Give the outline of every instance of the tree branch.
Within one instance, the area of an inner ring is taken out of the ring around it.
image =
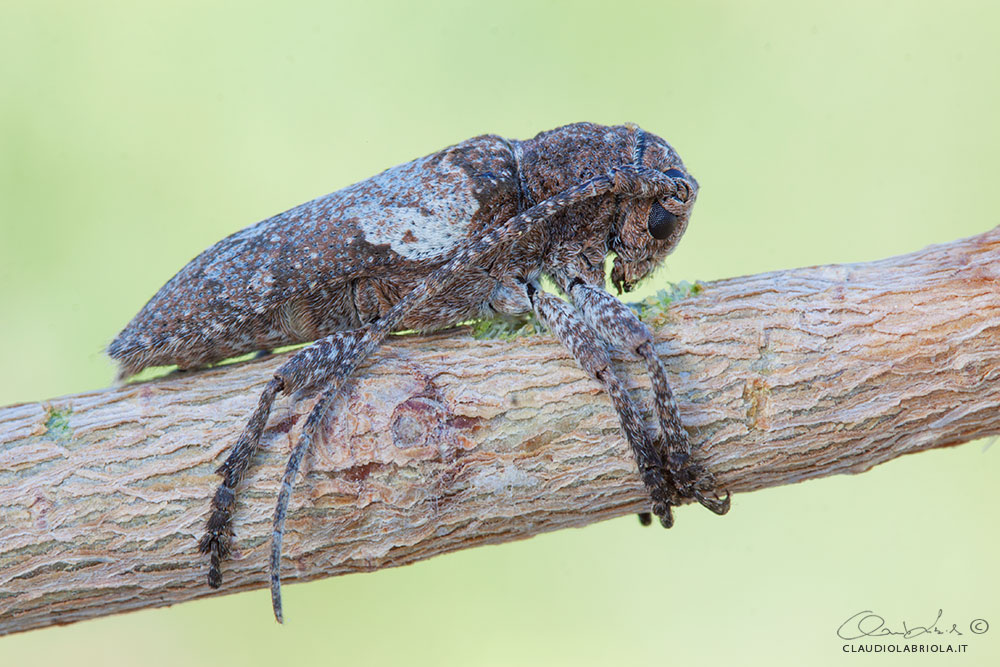
[[[708,283],[700,293],[651,316],[661,335],[659,346],[699,453],[724,487],[737,494],[826,475],[861,472],[896,456],[1000,433],[1000,232],[1000,227],[976,237],[869,264],[805,268]],[[463,332],[397,338],[366,365],[331,411],[325,445],[312,451],[295,492],[285,538],[284,578],[288,582],[399,565],[453,550],[514,539],[645,510],[647,499],[607,398],[548,335],[478,342]],[[215,592],[205,584],[207,561],[196,550],[217,478],[212,472],[239,434],[271,372],[284,360],[280,356],[0,410],[0,634],[264,586],[271,514],[284,461],[313,400],[281,401],[264,436],[262,452],[243,488],[235,519],[237,554],[225,564],[223,588]],[[648,381],[637,364],[626,363],[637,399],[648,408]]]

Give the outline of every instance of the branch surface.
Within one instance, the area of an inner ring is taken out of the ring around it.
[[[651,318],[684,417],[697,449],[722,486],[736,494],[838,473],[859,473],[899,455],[956,444],[1000,432],[1000,227],[982,235],[872,263],[805,268],[713,282]],[[285,532],[283,575],[286,582],[396,566],[454,550],[515,539],[646,510],[646,495],[608,399],[548,335],[485,341],[455,333],[398,337],[366,364],[331,410],[324,446],[314,448],[297,483]],[[235,517],[236,553],[225,565],[223,588],[215,592],[206,585],[207,560],[196,551],[218,478],[212,473],[234,443],[272,371],[284,360],[279,356],[46,401],[0,408],[0,634],[265,586],[271,515],[284,462],[313,401],[280,399],[262,439],[262,451],[244,484]],[[617,357],[631,378],[635,398],[649,411],[649,382],[638,365]]]

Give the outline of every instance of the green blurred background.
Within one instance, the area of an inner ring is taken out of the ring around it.
[[[673,142],[702,186],[692,226],[659,280],[703,280],[811,264],[870,260],[985,231],[994,226],[1000,150],[1000,10],[995,2],[841,2],[811,7],[797,2],[417,3],[3,2],[0,15],[0,405],[107,387],[114,371],[100,351],[163,282],[199,251],[231,232],[294,205],[481,132],[524,138],[569,121],[635,122]],[[956,623],[984,617],[997,627],[989,634],[969,637],[963,664],[997,664],[1000,653],[995,482],[1000,448],[980,442],[897,460],[862,476],[833,478],[738,497],[724,520],[699,510],[682,510],[673,531],[641,530],[632,517],[501,546],[480,548],[397,569],[286,587],[286,626],[274,624],[265,591],[229,596],[0,638],[0,665],[352,664],[779,664],[801,657],[816,665],[869,660],[843,654],[835,630],[848,615],[866,608],[912,624],[931,621],[939,608]]]

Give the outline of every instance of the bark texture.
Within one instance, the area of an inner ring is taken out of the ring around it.
[[[1000,227],[976,237],[873,263],[806,268],[719,281],[651,316],[684,418],[701,458],[733,494],[839,473],[859,473],[896,456],[1000,433],[1000,234]],[[645,494],[608,399],[549,336],[483,341],[453,333],[396,338],[364,367],[330,411],[324,445],[312,450],[296,488],[286,529],[283,572],[285,583],[399,565],[453,550],[516,539],[647,509]],[[262,440],[263,449],[243,487],[235,518],[237,553],[225,564],[223,588],[215,592],[205,584],[207,561],[196,549],[218,478],[212,473],[235,441],[271,372],[283,361],[280,356],[0,410],[0,634],[264,586],[271,514],[283,465],[312,401],[280,399]],[[648,410],[648,381],[638,365],[619,356],[640,404]]]

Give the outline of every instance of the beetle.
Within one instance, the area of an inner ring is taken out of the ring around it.
[[[669,143],[631,123],[613,127],[577,122],[519,141],[486,134],[404,164],[250,226],[222,240],[193,259],[158,291],[107,348],[124,379],[150,366],[202,367],[244,353],[311,341],[275,371],[234,448],[217,471],[222,477],[199,549],[210,557],[209,585],[221,586],[221,564],[231,551],[236,492],[249,467],[277,394],[320,393],[288,460],[274,514],[270,566],[272,600],[276,618],[281,622],[280,561],[284,521],[295,476],[325,413],[348,377],[396,330],[430,331],[477,319],[534,313],[608,392],[651,498],[651,510],[665,527],[673,525],[672,507],[691,497],[719,515],[729,510],[729,493],[720,494],[711,473],[695,461],[651,333],[631,309],[605,290],[605,265],[612,253],[611,281],[621,294],[649,275],[676,246],[686,228],[700,187]],[[660,433],[651,435],[610,361],[607,345],[620,346],[643,360],[651,378]],[[569,298],[569,303],[540,288],[545,275]]]

